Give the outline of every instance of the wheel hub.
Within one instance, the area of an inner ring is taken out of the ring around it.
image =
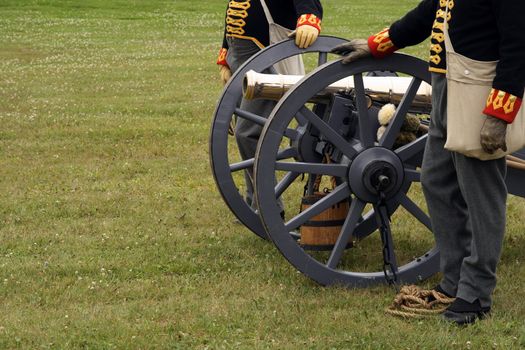
[[[386,199],[392,198],[401,188],[404,180],[404,172],[403,165],[399,157],[393,151],[380,147],[374,147],[363,151],[353,160],[349,168],[348,175],[348,182],[353,193],[360,199],[370,203],[378,202],[380,193],[384,194]]]

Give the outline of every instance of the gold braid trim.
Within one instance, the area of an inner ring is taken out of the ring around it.
[[[250,9],[251,5],[250,1],[230,1],[228,6],[230,7],[228,8],[234,8],[244,10]]]
[[[243,35],[245,33],[244,29],[228,25],[227,24],[226,29],[227,33],[230,34]]]
[[[242,10],[228,9],[227,11],[227,15],[230,16],[232,16],[244,18],[248,17],[248,13],[246,10]]]
[[[228,34],[235,35],[244,35],[246,31],[242,28],[246,25],[246,21],[244,19],[248,17],[248,10],[251,6],[250,1],[238,2],[240,1],[230,1],[228,5],[227,15],[226,20],[226,30]],[[239,18],[233,18],[235,17],[241,17]]]
[[[226,19],[226,23],[230,25],[239,26],[237,27],[242,27],[246,25],[246,22],[242,19],[234,19],[230,17],[227,17]]]

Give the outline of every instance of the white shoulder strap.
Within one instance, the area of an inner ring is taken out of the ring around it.
[[[265,13],[265,15],[269,24],[273,24],[274,22],[273,18],[269,10],[269,9],[266,4],[265,0],[260,0],[262,6]]]

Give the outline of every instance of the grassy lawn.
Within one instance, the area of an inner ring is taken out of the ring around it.
[[[273,246],[237,224],[217,191],[209,169],[208,142],[210,120],[221,89],[215,60],[222,38],[224,1],[24,0],[0,0],[0,349],[52,349],[230,349],[235,348],[388,349],[525,348],[524,302],[525,262],[525,199],[509,198],[508,226],[492,318],[468,328],[449,326],[436,319],[412,321],[396,319],[383,313],[395,294],[390,287],[353,290],[321,287],[295,271]],[[325,0],[324,33],[350,38],[363,37],[388,25],[419,2],[412,0],[389,1]],[[405,51],[426,58],[428,45],[424,44]],[[422,284],[431,287],[438,277]]]

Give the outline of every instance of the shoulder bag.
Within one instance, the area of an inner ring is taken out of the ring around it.
[[[269,25],[269,31],[270,45],[284,40],[288,40],[288,35],[293,31],[274,22],[273,18],[265,1],[266,0],[260,0],[265,13],[265,15]],[[273,65],[274,67],[279,74],[290,75],[304,75],[305,71],[304,64],[301,55],[296,55],[289,58],[282,60]]]
[[[455,52],[450,39],[447,27],[448,7],[447,3],[444,28],[447,66],[447,137],[445,146],[447,150],[453,151],[482,160],[496,159],[519,150],[525,146],[525,107],[521,107],[513,123],[507,125],[506,139],[507,151],[499,149],[491,155],[487,153],[481,148],[480,133],[486,118],[482,112],[492,87],[498,61],[479,61],[468,58]]]

